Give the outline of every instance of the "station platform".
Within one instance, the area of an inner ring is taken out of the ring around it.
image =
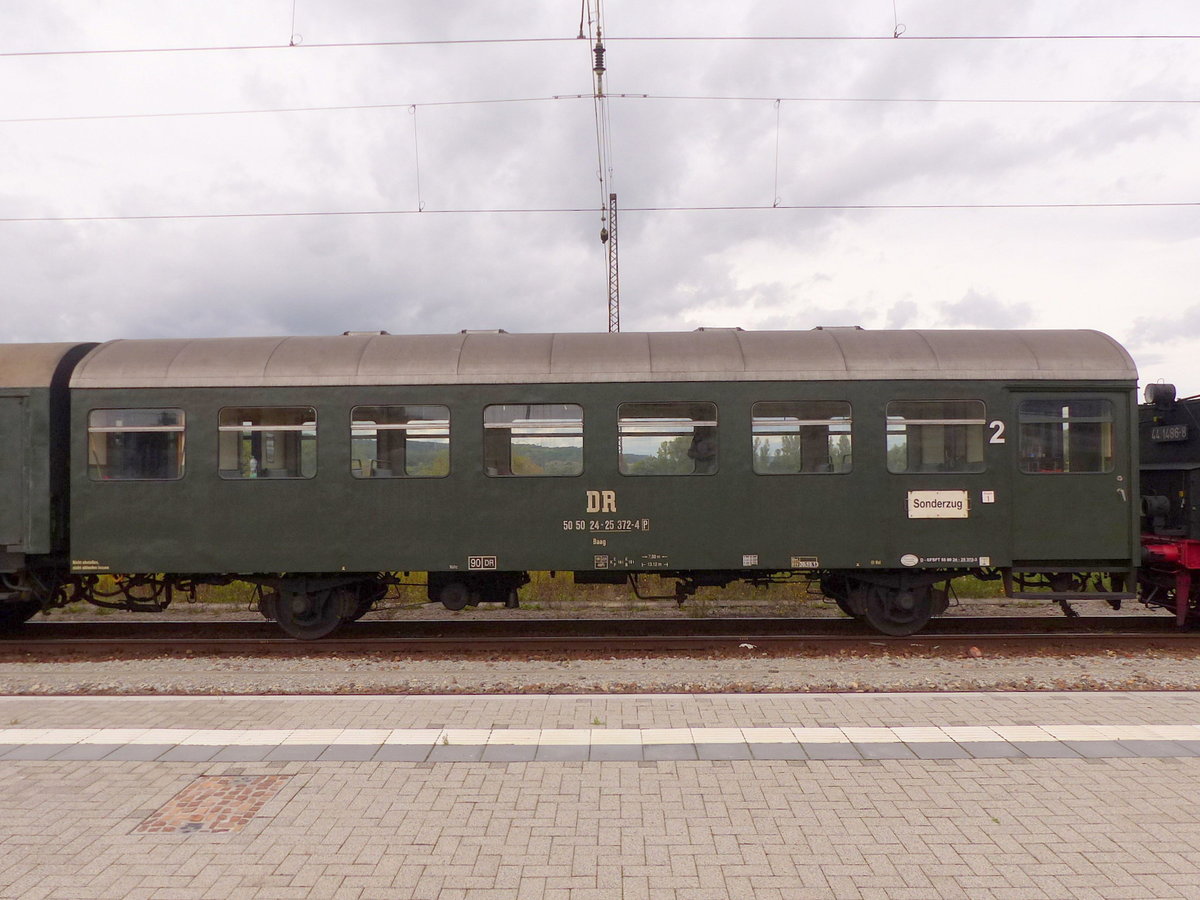
[[[936,898],[1199,898],[1200,693],[1114,693],[823,694],[0,698],[0,898],[515,898]]]

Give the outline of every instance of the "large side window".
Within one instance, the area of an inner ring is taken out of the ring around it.
[[[174,480],[184,477],[184,459],[185,418],[183,410],[172,408],[91,409],[88,419],[88,473],[92,480]]]
[[[892,401],[887,404],[887,466],[891,473],[929,473],[938,472],[961,473],[984,471],[984,434],[986,414],[984,402],[976,400],[924,400],[920,401]]]
[[[316,415],[313,407],[252,407],[248,408],[223,408],[219,414],[219,475],[227,479],[276,478],[313,478],[316,473]]]
[[[583,473],[583,409],[577,404],[499,404],[485,407],[483,426],[484,465],[486,474],[494,477],[517,476],[574,476]]]
[[[845,473],[851,471],[851,405],[843,401],[762,401],[752,406],[753,468],[757,474],[785,474]]]
[[[1019,424],[1020,470],[1029,473],[1096,473],[1113,471],[1113,418],[1112,403],[1108,399],[1034,399],[1021,401],[1018,412]]]
[[[718,425],[716,404],[709,402],[664,402],[658,403],[633,402],[620,404],[618,411],[619,471],[627,475],[696,475],[715,474],[718,463]]]
[[[351,436],[352,440],[351,473],[358,478],[441,477],[449,474],[449,454],[450,434],[449,411],[445,406],[408,405],[404,406],[362,406],[353,408],[351,416]]]

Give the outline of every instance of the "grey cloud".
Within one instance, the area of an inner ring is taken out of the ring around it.
[[[1200,303],[1177,312],[1166,311],[1162,316],[1140,316],[1134,319],[1128,331],[1127,340],[1131,346],[1138,347],[1194,340],[1200,332]]]
[[[919,312],[918,304],[910,300],[902,300],[897,302],[887,311],[886,322],[886,328],[897,329],[904,328],[911,325]]]
[[[937,309],[942,324],[946,326],[977,328],[1011,328],[1028,327],[1034,320],[1032,308],[1026,303],[1005,304],[993,295],[970,289],[959,301],[940,304]]]

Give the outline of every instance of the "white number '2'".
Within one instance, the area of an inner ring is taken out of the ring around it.
[[[1005,435],[1005,423],[1000,420],[994,420],[987,426],[994,430],[988,443],[997,444],[1002,444],[1006,442]]]

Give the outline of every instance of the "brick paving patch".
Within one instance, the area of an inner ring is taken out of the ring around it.
[[[254,776],[241,775],[237,776],[205,776],[197,779],[135,828],[132,833],[224,833],[241,831],[269,800],[275,796],[292,776],[282,775]]]

